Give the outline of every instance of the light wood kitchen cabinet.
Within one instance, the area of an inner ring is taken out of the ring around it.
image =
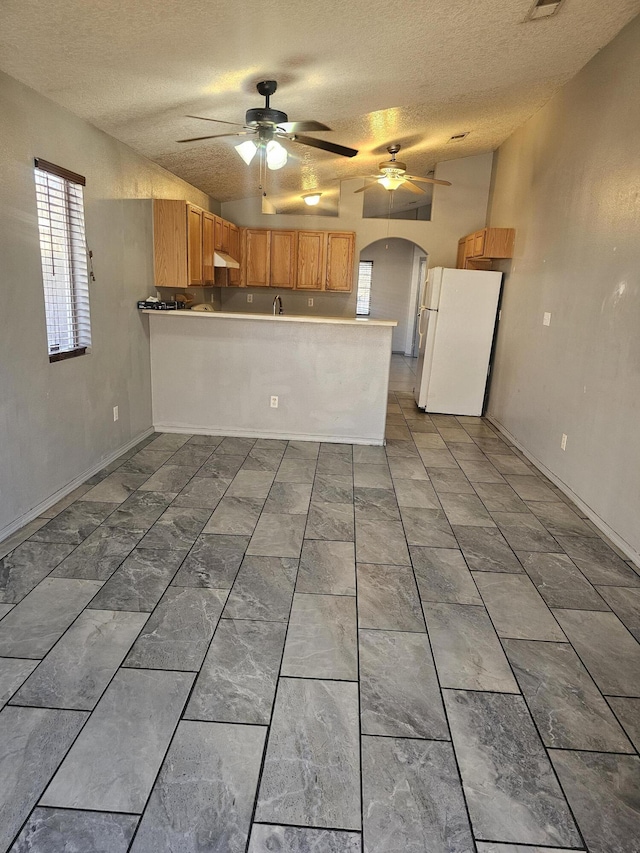
[[[270,286],[278,288],[294,288],[296,281],[297,236],[296,231],[279,231],[273,230],[271,234],[270,259]]]
[[[297,231],[297,247],[298,263],[296,289],[301,290],[324,290],[326,264],[327,232],[319,231]]]
[[[223,252],[229,254],[230,238],[230,224],[227,220],[222,220],[222,245],[221,247]]]
[[[242,265],[241,250],[241,238],[240,229],[234,224],[230,223],[229,242],[229,255]],[[229,286],[239,286],[241,283],[241,269],[236,269],[230,268],[229,273],[228,282]]]
[[[486,228],[480,231],[475,233],[473,239],[473,250],[472,257],[484,257],[484,251],[486,232]]]
[[[351,232],[329,232],[327,236],[326,265],[326,273],[325,286],[327,291],[342,292],[351,292],[353,275],[353,261],[355,242],[355,234]]]
[[[224,220],[213,214],[183,200],[153,199],[154,256],[154,285],[158,288],[182,289],[197,286],[219,286],[214,263],[214,250],[221,249],[216,243],[216,233],[220,240],[226,240],[227,252],[240,262],[240,236],[238,227],[227,221],[225,238]],[[240,284],[239,271],[228,270],[237,274],[229,283]]]
[[[245,287],[268,287],[270,282],[271,240],[271,231],[262,229],[254,229],[246,228],[244,244]]]
[[[202,230],[203,280],[205,285],[213,285],[214,281],[214,247],[215,215],[207,212],[203,212]]]
[[[468,269],[491,269],[493,259],[512,258],[515,238],[515,230],[510,228],[484,228],[461,239],[458,244],[457,267]]]
[[[188,236],[188,285],[193,286],[204,285],[203,270],[203,210],[192,205],[187,205],[187,218],[188,222],[187,226]]]
[[[215,215],[215,225],[214,242],[214,246],[216,251],[222,251],[222,243],[223,239],[222,232],[223,231],[222,224],[223,221],[221,217]]]

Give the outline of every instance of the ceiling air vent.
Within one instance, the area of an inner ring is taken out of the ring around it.
[[[536,20],[549,17],[555,15],[565,0],[536,0],[526,16],[524,20]]]
[[[448,142],[457,142],[461,141],[466,138],[469,134],[469,131],[465,132],[462,132],[451,136]]]

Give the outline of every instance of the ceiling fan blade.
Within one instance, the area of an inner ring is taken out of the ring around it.
[[[206,140],[220,138],[253,135],[248,130],[243,132],[238,132],[199,137],[177,140],[178,143],[186,143],[196,141]]]
[[[405,178],[412,181],[449,186],[451,186],[451,182],[443,180],[432,178],[427,178],[405,175]]]
[[[239,123],[222,120],[215,119],[201,116],[187,115],[187,117],[200,120],[204,120],[219,123],[227,124],[242,127],[245,125]]]
[[[332,129],[319,122],[312,120],[307,121],[287,122],[278,125],[278,129],[280,129],[287,133],[291,133],[317,131],[329,131]]]
[[[311,137],[296,134],[291,137],[292,140],[301,144],[325,150],[338,155],[349,157],[353,157],[358,154],[357,150],[323,140],[319,140]]]
[[[406,189],[415,194],[424,194],[425,190],[411,183],[405,176],[405,181],[401,184],[399,188]]]
[[[375,181],[367,183],[364,186],[354,191],[354,193],[360,193],[377,186],[381,185],[376,182],[378,181]]]

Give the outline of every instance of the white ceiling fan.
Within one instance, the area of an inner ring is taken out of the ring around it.
[[[379,164],[379,174],[370,176],[371,180],[355,192],[363,192],[378,186],[381,186],[389,191],[393,191],[401,187],[417,194],[425,193],[424,189],[416,184],[423,183],[451,186],[451,182],[427,177],[419,177],[406,174],[406,163],[396,160],[396,155],[402,147],[398,143],[386,147],[392,158]]]

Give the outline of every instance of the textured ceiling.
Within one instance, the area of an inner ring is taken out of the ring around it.
[[[175,139],[226,131],[224,126],[186,118],[188,112],[242,123],[246,109],[264,103],[253,87],[258,80],[272,78],[280,83],[271,105],[288,113],[290,120],[317,119],[335,130],[315,135],[359,149],[361,154],[351,160],[291,143],[291,161],[279,172],[269,174],[269,193],[293,194],[319,187],[330,191],[338,179],[375,172],[388,144],[399,142],[410,173],[425,175],[436,162],[493,150],[547,100],[640,11],[640,0],[566,0],[556,17],[523,23],[532,0],[404,0],[395,4],[371,0],[244,0],[234,3],[217,0],[21,0],[2,0],[0,7],[0,68],[222,201],[258,195],[258,167],[246,167],[232,147],[239,139],[178,145]],[[447,143],[451,134],[470,131],[463,143]]]

